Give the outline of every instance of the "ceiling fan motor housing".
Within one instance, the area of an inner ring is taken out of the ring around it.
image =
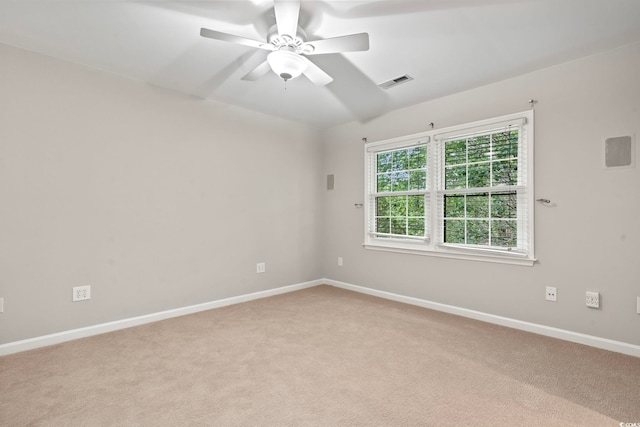
[[[311,54],[315,50],[314,46],[306,42],[306,34],[302,28],[298,26],[297,34],[293,36],[285,34],[279,36],[276,26],[272,26],[269,32],[268,41],[274,48],[274,50],[279,50],[283,48],[290,48],[297,54]]]

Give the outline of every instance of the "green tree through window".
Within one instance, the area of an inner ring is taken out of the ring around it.
[[[410,237],[419,237],[424,238],[426,234],[425,213],[425,195],[427,188],[427,150],[425,145],[398,150],[378,153],[376,161],[375,231],[378,236]]]
[[[444,180],[446,192],[444,196],[444,243],[490,246],[512,248],[517,247],[517,194],[515,190],[505,192],[505,187],[512,187],[518,185],[518,148],[519,134],[518,129],[444,141]],[[456,192],[457,188],[463,191]]]

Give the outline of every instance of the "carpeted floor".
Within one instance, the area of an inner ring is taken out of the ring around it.
[[[462,426],[617,426],[623,423],[640,423],[640,359],[342,290],[327,285],[173,319],[0,358],[0,426],[232,426],[237,425],[266,426]]]

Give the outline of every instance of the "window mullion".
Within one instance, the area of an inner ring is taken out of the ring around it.
[[[443,175],[440,171],[444,164],[444,160],[443,157],[444,153],[441,149],[441,144],[438,142],[429,146],[429,162],[428,166],[430,171],[430,217],[429,219],[431,227],[430,232],[431,238],[433,242],[439,242],[443,240],[441,235],[443,231],[440,225],[440,217],[439,213],[441,209],[444,209],[443,202],[438,193],[438,191],[442,185],[442,179]]]

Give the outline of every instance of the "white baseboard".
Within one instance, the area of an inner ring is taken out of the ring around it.
[[[633,356],[640,357],[640,346],[532,323],[453,306],[359,286],[330,279],[319,279],[311,281],[204,303],[150,314],[42,336],[0,345],[0,356],[16,353],[127,328],[208,310],[304,289],[324,284],[386,299],[444,312],[551,337]]]
[[[561,329],[518,320],[458,307],[382,291],[324,278],[321,282],[340,288],[408,304],[457,315],[469,318],[551,337],[637,357],[640,357],[640,346],[623,342],[593,336]]]
[[[308,288],[323,284],[323,279],[306,282],[277,288],[204,303],[150,314],[71,330],[33,338],[8,343],[0,345],[0,356],[16,353],[87,337],[176,317],[259,299]]]

